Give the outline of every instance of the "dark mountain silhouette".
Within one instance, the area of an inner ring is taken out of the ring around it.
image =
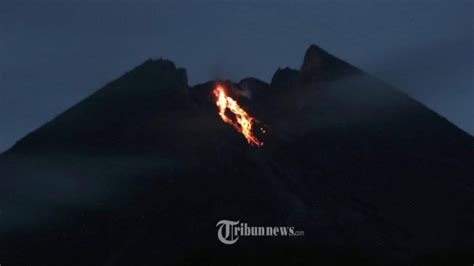
[[[186,72],[167,60],[149,60],[106,86],[19,141],[12,149],[0,156],[0,264],[5,265],[341,265],[456,264],[470,258],[474,241],[474,139],[402,92],[334,57],[316,46],[310,46],[300,70],[285,68],[277,70],[270,84],[250,77],[237,83],[221,81],[248,111],[266,125],[268,133],[260,136],[266,144],[261,148],[250,147],[241,135],[219,118],[212,94],[215,81],[192,86],[187,85]],[[305,231],[305,237],[242,237],[233,246],[225,246],[217,240],[216,222],[223,219],[245,222],[251,225],[275,226],[288,225]]]

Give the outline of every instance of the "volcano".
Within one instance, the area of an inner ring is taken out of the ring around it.
[[[240,81],[216,80],[192,86],[188,85],[186,71],[166,59],[149,60],[115,80],[22,139],[0,157],[0,264],[5,265],[357,265],[454,265],[465,260],[470,264],[474,242],[474,139],[442,117],[395,88],[312,45],[306,52],[301,69],[279,68],[269,83],[250,77]],[[241,237],[234,245],[225,245],[218,240],[216,225],[221,220],[240,221],[250,225],[287,226],[304,231],[304,237]],[[219,83],[249,118],[261,121],[264,132],[252,131],[256,139],[266,145],[250,145],[235,125],[236,116],[218,108],[214,91]],[[235,122],[230,124],[223,121],[223,115]]]

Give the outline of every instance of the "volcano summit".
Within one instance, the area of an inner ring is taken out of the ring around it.
[[[474,139],[445,119],[403,93],[315,46],[307,49],[301,69],[278,68],[270,84],[252,77],[237,82],[211,81],[193,86],[188,85],[186,71],[165,60],[149,60],[115,80],[41,127],[27,135],[0,157],[0,263],[7,265],[286,265],[419,265],[463,262],[473,254],[474,238]],[[241,238],[235,245],[225,246],[217,239],[216,223],[221,220],[242,221],[257,226],[293,226],[304,231],[304,236],[293,238],[251,237]],[[216,83],[226,88],[225,109],[216,103]],[[238,104],[229,109],[230,99]],[[264,141],[264,145],[247,145]]]

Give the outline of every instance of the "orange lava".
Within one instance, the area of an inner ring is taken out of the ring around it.
[[[250,116],[244,109],[240,107],[236,100],[227,95],[226,91],[223,85],[218,84],[213,92],[216,98],[216,104],[219,110],[219,115],[224,122],[231,125],[239,132],[243,134],[249,144],[259,147],[263,146],[263,142],[257,139],[257,138],[253,133],[253,127],[258,120]],[[227,109],[235,115],[235,121],[230,118],[226,115]],[[260,127],[261,132],[264,133],[266,132],[264,128]]]

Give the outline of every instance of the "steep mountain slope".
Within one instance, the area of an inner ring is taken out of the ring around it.
[[[306,53],[301,70],[278,69],[270,84],[249,77],[238,83],[221,81],[245,108],[266,125],[268,133],[260,136],[266,142],[262,148],[250,147],[242,136],[219,118],[212,94],[215,81],[188,87],[184,70],[165,60],[150,60],[116,80],[21,140],[0,158],[1,188],[0,204],[1,216],[0,259],[14,265],[136,265],[177,264],[203,265],[283,263],[287,265],[357,263],[407,264],[426,256],[467,255],[474,243],[474,139],[449,122],[399,91],[336,58],[315,46],[311,46]],[[233,246],[223,248],[216,236],[216,223],[221,219],[238,220],[255,225],[290,225],[306,232],[304,237],[282,238],[242,238]]]

